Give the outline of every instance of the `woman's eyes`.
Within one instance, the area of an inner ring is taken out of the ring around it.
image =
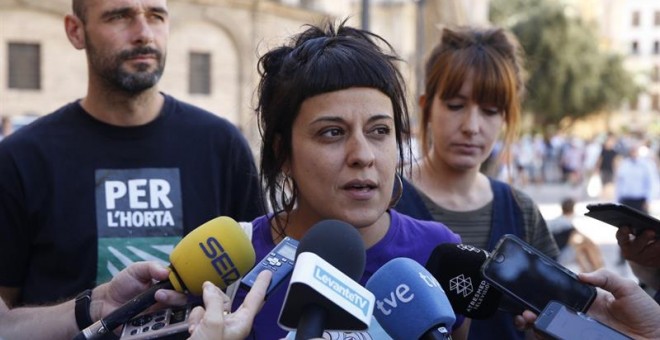
[[[391,127],[387,126],[376,126],[372,131],[379,135],[386,135],[390,134],[391,130],[392,130]]]
[[[322,137],[327,137],[329,138],[342,136],[346,134],[345,130],[341,128],[327,128],[320,131],[319,135]],[[367,134],[384,135],[388,135],[391,133],[392,129],[390,126],[384,125],[379,125],[368,130]]]
[[[457,111],[463,108],[465,106],[462,104],[447,104],[447,108],[450,110],[455,111]]]
[[[339,136],[343,134],[343,130],[339,128],[329,128],[322,130],[320,133],[321,136],[326,137],[334,137]]]
[[[491,116],[492,115],[496,115],[500,113],[500,109],[492,107],[488,106],[490,107],[480,107],[479,109],[487,115]],[[454,111],[459,111],[465,108],[467,104],[457,104],[447,103],[446,105],[449,110]]]
[[[496,108],[494,109],[485,109],[486,108],[482,109],[482,111],[489,115],[498,115],[500,112],[500,110]]]

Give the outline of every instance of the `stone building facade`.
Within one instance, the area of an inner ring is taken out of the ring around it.
[[[299,32],[304,24],[348,18],[349,25],[360,26],[362,2],[357,0],[168,0],[171,19],[171,28],[166,67],[160,86],[163,91],[222,116],[239,126],[253,145],[257,145],[258,135],[253,110],[254,96],[258,78],[256,66],[258,57],[267,49],[280,44],[293,33]],[[64,33],[63,16],[71,11],[71,0],[0,0],[0,114],[6,126],[25,116],[41,116],[84,95],[86,88],[87,71],[84,51],[74,50]],[[416,82],[425,50],[438,40],[437,35],[441,26],[485,22],[488,0],[455,1],[433,0],[370,0],[369,29],[387,39],[406,62],[402,65],[402,70],[410,85],[410,95],[418,94]],[[470,11],[473,6],[481,10]]]

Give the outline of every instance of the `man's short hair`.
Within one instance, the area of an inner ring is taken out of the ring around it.
[[[565,214],[571,214],[574,212],[574,208],[575,202],[572,198],[565,198],[561,203],[562,213]]]
[[[85,14],[86,8],[84,4],[85,0],[73,0],[72,3],[72,9],[75,16],[76,16],[84,22],[86,18],[85,19]]]

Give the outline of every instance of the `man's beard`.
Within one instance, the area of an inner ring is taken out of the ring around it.
[[[161,52],[155,48],[144,46],[122,51],[118,54],[108,55],[98,49],[88,41],[87,44],[87,52],[89,61],[93,70],[108,84],[115,88],[130,94],[138,94],[156,85],[160,78],[164,70],[165,58]],[[122,67],[123,63],[133,57],[148,54],[155,56],[157,63],[155,70],[149,71],[150,64],[144,63],[140,63],[135,66],[136,70],[135,72],[128,71]]]

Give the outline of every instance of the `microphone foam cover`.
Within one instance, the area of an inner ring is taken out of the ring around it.
[[[233,218],[222,216],[211,220],[198,227],[185,236],[176,246],[170,255],[171,271],[169,278],[176,290],[181,292],[187,291],[195,295],[201,295],[203,281],[210,281],[222,289],[224,289],[249,271],[254,266],[256,254],[250,240],[239,224]]]
[[[499,306],[502,294],[485,280],[480,271],[481,266],[490,255],[487,251],[469,245],[461,244],[445,243],[437,246],[432,253],[426,265],[426,269],[437,279],[445,290],[450,301],[456,312],[474,319],[483,319],[488,318],[496,312]]]
[[[366,284],[366,288],[376,296],[376,306],[374,310],[374,315],[381,326],[394,339],[419,339],[428,331],[443,325],[450,331],[456,319],[452,307],[440,285],[426,269],[412,259],[404,258],[394,258],[376,271]]]
[[[323,220],[311,227],[301,239],[296,254],[296,258],[300,253],[307,252],[314,253],[345,274],[355,281],[359,281],[363,274],[366,264],[366,253],[364,244],[359,233],[356,228],[345,222],[338,220]]]

